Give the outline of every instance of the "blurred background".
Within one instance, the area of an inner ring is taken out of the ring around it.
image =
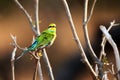
[[[73,36],[66,17],[65,10],[63,4],[61,0],[40,0],[40,4],[39,9],[40,10],[39,14],[39,18],[41,22],[40,25],[40,31],[42,31],[47,28],[47,26],[51,23],[56,23],[57,27],[57,38],[53,46],[49,48],[46,49],[53,71],[55,78],[55,80],[92,80],[91,74],[85,65],[81,62],[81,58],[79,50],[73,38]],[[13,47],[9,43],[13,42],[10,36],[10,33],[16,36],[18,44],[22,47],[27,47],[31,44],[34,34],[30,27],[29,23],[26,17],[23,13],[14,2],[14,0],[0,0],[0,80],[12,80],[11,75],[11,68],[10,63],[11,53],[13,49]],[[99,56],[100,50],[100,46],[102,34],[99,28],[100,25],[104,25],[108,27],[111,21],[116,20],[116,23],[120,23],[120,0],[98,0],[95,7],[93,15],[88,25],[88,27],[91,43],[97,55]],[[84,36],[82,28],[83,10],[83,8],[84,0],[67,0],[69,5],[74,22],[81,42],[87,55],[89,59],[91,59],[85,45]],[[28,54],[15,63],[15,68],[16,80],[32,80],[35,64],[34,60],[31,60],[31,56]],[[34,19],[34,0],[19,0],[20,2],[30,14],[33,19]],[[118,26],[113,28],[110,32],[112,34],[113,38],[117,44],[118,48],[120,45],[120,26]],[[112,49],[109,44],[107,44],[106,51],[108,53],[109,61],[114,62],[114,57],[112,54]],[[42,69],[43,69],[44,80],[49,80],[49,78],[46,66],[41,58]],[[16,56],[20,55],[21,51],[17,49],[17,54]],[[89,4],[89,8],[90,10],[91,6],[93,0],[91,0]]]

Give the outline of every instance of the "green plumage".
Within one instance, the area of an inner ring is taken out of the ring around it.
[[[37,37],[36,38],[32,45],[27,48],[27,50],[26,50],[18,57],[16,58],[18,59],[22,57],[22,56],[26,54],[30,51],[33,51],[38,49],[42,49],[48,46],[51,46],[55,40],[56,38],[56,26],[53,22],[52,24],[50,24],[47,30],[45,30]]]

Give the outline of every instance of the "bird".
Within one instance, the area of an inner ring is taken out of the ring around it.
[[[40,49],[42,49],[46,47],[51,46],[54,42],[56,38],[56,24],[55,23],[51,23],[50,25],[49,23],[48,29],[47,29],[42,32],[41,33],[40,35],[36,37],[34,42],[31,44],[33,45],[31,45],[25,50],[21,53],[22,54],[15,59],[17,60],[21,58],[21,57],[28,53],[30,52],[28,51],[34,51]]]

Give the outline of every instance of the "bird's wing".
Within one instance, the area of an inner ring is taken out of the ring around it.
[[[46,31],[42,32],[40,36],[35,39],[39,42],[38,43],[37,47],[39,48],[43,48],[49,45],[54,37],[54,34],[52,34]]]
[[[37,45],[38,45],[38,41],[36,39],[32,45],[28,47],[28,50],[32,50],[31,51],[36,49]]]

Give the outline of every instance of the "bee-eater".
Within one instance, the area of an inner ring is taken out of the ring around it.
[[[32,45],[29,46],[26,50],[22,52],[22,53],[19,57],[18,56],[16,60],[20,59],[22,56],[26,54],[30,51],[34,51],[38,49],[42,49],[48,46],[51,46],[54,42],[56,38],[56,24],[52,23],[48,26],[48,29],[47,29],[42,32],[41,33],[40,35],[35,38],[35,40]]]

